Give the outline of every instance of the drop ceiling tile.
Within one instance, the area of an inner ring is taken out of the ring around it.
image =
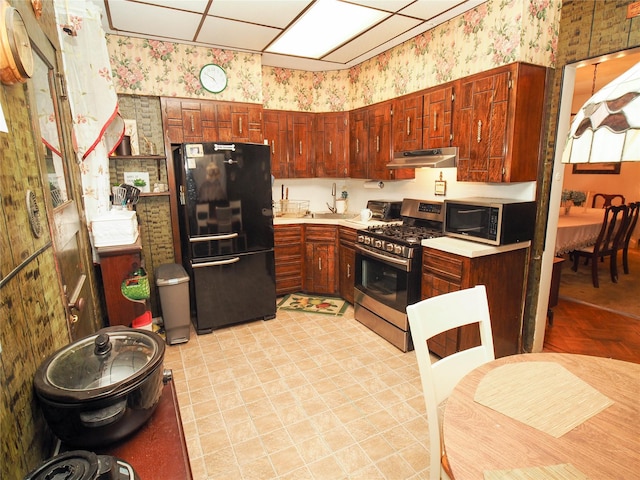
[[[322,60],[330,61],[334,62],[347,63],[354,59],[363,55],[369,51],[374,49],[380,45],[382,39],[386,39],[393,38],[419,25],[422,21],[415,19],[398,15],[394,15],[375,27],[371,29],[339,49],[322,58]]]
[[[400,10],[406,6],[414,2],[416,0],[351,0],[350,3],[358,4],[367,7],[383,10],[390,12],[396,12]]]
[[[199,13],[205,13],[208,2],[208,0],[178,0],[180,1],[172,0],[143,0],[145,4],[167,7],[167,8],[181,10]],[[127,4],[136,3],[138,2],[127,0],[105,0],[110,5],[125,3]]]
[[[487,0],[418,0],[401,11],[400,13],[428,20],[432,19],[442,14],[446,15],[448,11],[455,9],[446,18],[451,18],[478,5]]]
[[[208,16],[205,21],[196,41],[215,45],[224,48],[255,51],[260,52],[282,31],[279,29],[229,20]]]
[[[131,2],[109,2],[111,28],[123,34],[131,33],[181,40],[192,41],[194,33],[200,23],[201,15],[182,11],[170,10],[166,8]]]
[[[271,1],[257,0],[214,0],[208,14],[229,19],[234,19],[259,25],[283,28],[287,27],[294,20],[312,3],[312,0],[275,0]]]

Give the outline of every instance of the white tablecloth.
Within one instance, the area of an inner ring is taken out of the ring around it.
[[[556,255],[560,255],[595,243],[603,222],[605,209],[597,209],[578,207],[573,206],[569,214],[563,214],[559,216],[556,240],[555,251]]]

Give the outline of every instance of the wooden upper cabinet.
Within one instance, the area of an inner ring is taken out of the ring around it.
[[[367,171],[368,145],[367,141],[368,135],[368,115],[366,109],[360,109],[349,112],[349,175],[353,178],[367,178]]]
[[[520,63],[515,63],[462,79],[456,97],[456,111],[454,139],[452,144],[459,147],[459,156],[457,176],[459,181],[487,182],[519,182],[536,180],[540,156],[540,144],[542,136],[542,124],[546,71],[544,67]]]
[[[423,142],[422,136],[423,122],[423,94],[417,94],[403,97],[395,100],[393,110],[393,146],[394,152],[417,150],[422,148]]]
[[[451,146],[452,134],[454,91],[452,83],[447,85],[434,88],[429,90],[424,93],[423,97],[422,141],[422,148],[429,149],[447,147]]]
[[[216,139],[217,133],[215,118],[215,109],[214,105],[195,100],[163,97],[161,103],[164,121],[164,130],[171,143],[202,142]]]
[[[232,141],[258,143],[262,143],[263,137],[263,110],[261,105],[235,103],[231,102],[217,104],[217,118],[220,141]]]
[[[287,112],[272,110],[265,110],[263,114],[263,120],[264,141],[270,146],[271,152],[271,170],[273,175],[277,178],[289,178],[288,163],[287,136]]]
[[[251,142],[261,143],[263,135],[262,130],[262,106],[257,104],[249,104],[203,100],[173,98],[161,97],[161,103],[163,114],[164,130],[171,143],[176,143],[224,141]]]
[[[299,178],[312,177],[312,126],[313,114],[305,113],[291,113],[288,117],[288,129],[289,147],[290,151],[289,160],[290,177]]]
[[[313,136],[314,134],[314,176],[331,178],[344,177],[349,175],[347,156],[348,132],[348,114],[344,112],[316,114],[314,121]]]
[[[391,122],[392,102],[382,102],[369,108],[368,149],[369,156],[367,177],[372,179],[381,180],[392,178],[390,169],[385,168],[392,156],[391,133]]]

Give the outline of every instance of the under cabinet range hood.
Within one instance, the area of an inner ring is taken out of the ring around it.
[[[390,169],[409,168],[420,168],[424,167],[431,168],[443,168],[454,167],[457,165],[458,147],[444,147],[442,148],[396,152],[392,161],[386,165]]]

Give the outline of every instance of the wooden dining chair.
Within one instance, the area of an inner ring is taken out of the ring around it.
[[[617,253],[623,236],[627,213],[627,205],[621,205],[619,206],[610,206],[605,209],[603,221],[599,234],[594,245],[576,250],[572,251],[573,261],[572,271],[577,272],[579,262],[580,258],[585,258],[585,265],[591,260],[592,278],[592,282],[595,288],[599,288],[598,273],[598,260],[603,260],[608,256],[610,260],[610,275],[613,283],[617,283]]]
[[[452,292],[429,298],[407,307],[407,313],[422,384],[429,428],[430,450],[430,480],[453,478],[450,471],[442,438],[439,406],[447,399],[458,382],[469,372],[479,366],[495,359],[494,349],[486,289],[483,284],[472,288]],[[480,332],[480,345],[452,354],[434,362],[432,361],[427,341],[437,335],[446,331],[470,324],[478,324]]]
[[[621,194],[611,194],[597,193],[593,196],[591,208],[596,208],[596,205],[600,198],[604,199],[603,200],[603,204],[601,208],[605,208],[612,205],[613,200],[620,200],[620,205],[625,204],[626,201],[624,196]]]
[[[632,234],[637,224],[640,210],[640,202],[633,202],[628,204],[627,217],[623,235],[621,242],[622,256],[623,270],[625,274],[629,274],[628,253],[628,249]]]

